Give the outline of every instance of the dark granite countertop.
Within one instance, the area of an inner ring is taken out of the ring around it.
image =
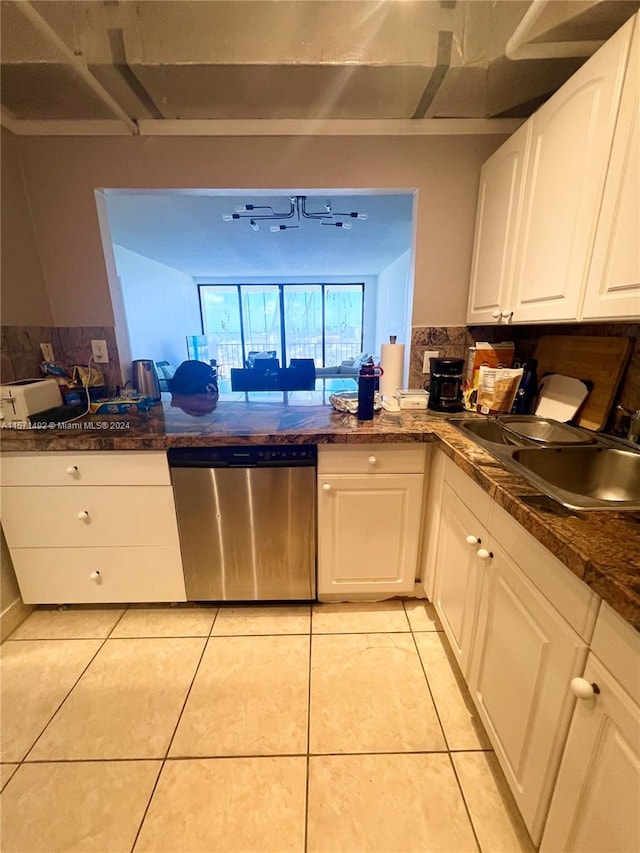
[[[62,429],[2,429],[2,452],[120,450],[144,450],[228,444],[287,443],[293,444],[437,442],[444,452],[543,545],[636,628],[640,631],[640,513],[617,512],[573,512],[542,494],[441,418],[429,412],[404,411],[399,413],[377,412],[372,422],[359,422],[355,416],[334,411],[328,402],[328,391],[303,391],[284,394],[276,392],[221,395],[215,410],[196,417],[170,404],[169,395],[146,415],[118,416],[98,416],[67,424]]]

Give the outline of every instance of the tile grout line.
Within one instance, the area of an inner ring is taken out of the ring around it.
[[[71,687],[45,725],[36,739],[21,760],[20,765],[26,762],[28,757],[33,750],[44,733],[62,707],[94,661],[108,640],[110,635],[122,618],[128,607],[125,607],[120,615],[100,644],[98,648]],[[44,642],[52,642],[52,640],[48,640]],[[101,638],[91,638],[95,640]]]
[[[165,766],[173,742],[198,672],[208,645],[211,635],[219,610],[218,608],[215,613],[211,627],[208,636],[198,639],[204,639],[204,644],[182,706],[164,756],[161,760],[160,768],[138,827],[131,849],[131,853],[134,851],[153,799],[158,786],[159,781]]]
[[[478,851],[483,853],[476,830],[454,763],[451,752],[452,752],[450,744],[442,723],[439,711],[428,678],[424,661],[422,660],[413,629],[411,633],[420,662],[434,707],[447,749],[446,754],[449,760],[460,794],[461,798]]]
[[[452,757],[451,752],[448,752],[449,761],[459,789],[464,807],[468,817],[471,828],[478,850],[482,853],[484,852],[477,834],[475,825],[465,796],[464,791],[459,779],[455,764]]]
[[[195,680],[211,637],[211,633],[216,622],[220,608],[218,607],[214,613],[209,632],[204,638],[204,644],[194,672],[177,720],[163,759],[160,761],[160,768],[152,789],[149,798],[138,827],[138,830],[131,846],[131,853],[134,851],[146,819],[158,786],[158,784],[171,750],[171,746],[174,740],[190,695]],[[186,760],[192,760],[191,755]],[[202,640],[202,637],[197,638]]]
[[[313,608],[310,606],[309,621],[309,648],[308,671],[308,702],[307,725],[306,776],[305,804],[304,813],[304,832],[303,847],[304,853],[307,853],[308,847],[309,798],[310,776],[310,734],[311,712],[311,686],[312,664],[313,624]]]

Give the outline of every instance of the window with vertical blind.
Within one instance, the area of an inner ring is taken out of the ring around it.
[[[287,366],[292,358],[313,358],[317,367],[336,365],[347,359],[353,358],[363,349],[364,284],[319,284],[249,284],[199,285],[200,301],[204,333],[215,342],[216,353],[210,352],[225,369],[245,366],[251,353],[275,353],[282,366]]]

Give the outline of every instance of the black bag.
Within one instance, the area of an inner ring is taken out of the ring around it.
[[[178,366],[172,379],[166,381],[172,394],[179,395],[192,395],[201,394],[218,395],[217,373],[214,368],[204,362],[189,359]]]

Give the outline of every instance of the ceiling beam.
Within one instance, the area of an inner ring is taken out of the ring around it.
[[[139,120],[139,133],[143,136],[397,136],[450,135],[511,135],[523,123],[525,119],[356,119],[310,120],[306,119],[204,120]]]
[[[134,135],[138,134],[138,126],[99,82],[89,70],[87,65],[80,57],[75,54],[33,7],[28,0],[22,0],[14,6],[50,44],[54,46],[63,57],[65,61],[90,88],[105,106],[127,127],[130,134]]]

